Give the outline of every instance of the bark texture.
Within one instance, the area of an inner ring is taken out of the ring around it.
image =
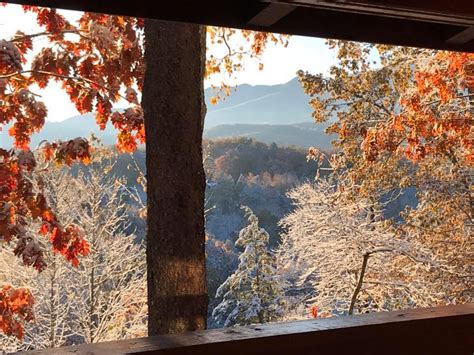
[[[205,177],[202,161],[202,137],[205,112],[203,77],[205,66],[205,28],[198,25],[146,20],[145,25],[146,48],[145,55],[146,70],[142,102],[145,114],[147,156],[146,161],[147,170],[148,218],[147,243],[149,322],[148,329],[150,335],[198,330],[206,328],[207,304],[207,293],[205,263],[204,203]]]

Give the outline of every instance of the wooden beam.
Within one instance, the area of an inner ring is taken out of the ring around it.
[[[455,35],[450,38],[446,41],[447,43],[456,44],[464,44],[474,40],[474,26],[470,27],[469,27]]]
[[[474,11],[471,0],[348,0],[344,2],[340,0],[331,1],[325,0],[249,0],[230,1],[229,6],[222,6],[222,0],[190,1],[178,0],[166,6],[161,1],[139,0],[101,1],[67,0],[7,0],[13,3],[38,5],[59,8],[152,18],[168,21],[186,22],[200,24],[297,35],[407,46],[470,52],[474,52],[474,40],[463,44],[450,43],[445,41],[467,28],[474,26]],[[283,8],[272,7],[271,16],[267,19],[260,13],[269,6],[269,2],[273,5],[281,4],[296,6],[293,10],[285,15],[279,12]]]
[[[349,0],[330,1],[326,0],[275,0],[281,3],[285,3],[315,8],[371,15],[429,22],[470,26],[474,26],[474,7],[471,0],[463,1],[465,0],[458,1],[466,4],[470,4],[470,7],[463,6],[464,11],[456,11],[445,9],[442,11],[437,7],[431,7],[426,3],[423,7],[414,2],[408,4],[405,2],[401,1]],[[471,9],[470,13],[465,9]],[[266,0],[272,2],[274,0]]]
[[[293,11],[296,7],[295,5],[282,3],[271,3],[268,5],[248,22],[249,25],[254,25],[258,26],[267,27],[271,26],[277,23],[281,19]]]
[[[413,47],[420,47],[470,52],[474,52],[474,42],[469,42],[463,45],[447,43],[446,40],[467,27],[465,26],[457,26],[427,22],[416,21],[392,17],[386,17],[364,14],[300,6],[269,29],[286,34],[290,32],[300,35],[365,42],[380,43]]]
[[[393,355],[397,354],[412,355],[429,354],[472,355],[474,347],[474,304],[461,305],[391,312],[385,312],[333,318],[269,324],[202,331],[179,334],[173,334],[113,342],[83,345],[31,352],[31,354],[48,354],[52,355],[67,354],[79,355],[84,354],[172,354],[215,355],[256,354],[334,355],[338,354],[365,355]]]

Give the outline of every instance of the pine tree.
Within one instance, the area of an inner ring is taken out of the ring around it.
[[[276,278],[274,259],[267,247],[269,240],[269,235],[264,229],[259,227],[257,218],[249,207],[242,207],[246,214],[249,224],[240,231],[236,246],[244,249],[239,258],[239,264],[237,269],[217,290],[216,297],[222,297],[222,302],[213,310],[213,316],[219,325],[225,326],[244,325],[255,323],[264,323],[276,319],[280,313],[280,301],[281,291]]]

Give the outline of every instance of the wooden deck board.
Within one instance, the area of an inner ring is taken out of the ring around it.
[[[474,304],[461,305],[383,313],[375,313],[345,317],[279,323],[174,334],[94,344],[89,344],[32,352],[32,354],[48,354],[52,355],[67,354],[216,354],[222,355],[245,354],[292,354],[296,355],[313,354],[413,354],[422,355],[443,354],[450,355],[474,353]]]

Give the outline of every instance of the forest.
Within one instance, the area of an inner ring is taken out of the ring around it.
[[[195,210],[183,202],[179,219],[205,223],[202,234],[206,254],[203,267],[195,267],[188,286],[207,290],[207,299],[196,303],[161,304],[164,308],[151,311],[152,293],[173,283],[155,286],[160,278],[147,265],[151,251],[150,230],[161,232],[153,217],[157,199],[147,188],[151,180],[164,182],[160,170],[146,171],[151,165],[146,153],[153,141],[145,134],[147,90],[159,80],[146,80],[147,71],[157,69],[148,61],[144,37],[150,36],[146,45],[156,50],[154,39],[172,50],[174,45],[150,35],[151,24],[139,18],[83,13],[75,23],[54,9],[24,6],[22,10],[35,18],[41,31],[29,34],[18,31],[12,38],[0,40],[0,124],[6,128],[14,146],[0,149],[0,349],[4,351],[29,350],[139,337],[165,329],[169,332],[314,318],[322,318],[473,302],[472,238],[474,229],[474,54],[330,40],[325,43],[337,55],[328,75],[299,70],[296,82],[307,97],[311,119],[333,140],[332,147],[314,145],[310,147],[263,142],[245,136],[202,138],[205,111],[190,128],[179,133],[199,138],[198,146],[182,147],[169,136],[169,152],[176,148],[183,156],[157,155],[183,165],[186,154],[202,157],[203,176],[190,176],[190,180],[205,184],[204,205]],[[291,37],[259,32],[197,26],[190,33],[200,38],[199,53],[206,52],[205,43],[224,47],[224,57],[209,55],[200,59],[199,78],[194,84],[204,96],[203,79],[214,75],[237,76],[245,59],[259,63],[268,46],[286,46]],[[93,113],[98,128],[114,127],[116,134],[115,146],[109,146],[95,136],[40,142],[33,148],[31,136],[43,129],[49,110],[36,93],[58,82],[80,114]],[[230,85],[224,82],[214,89],[208,105],[217,105],[233,95]],[[171,312],[199,312],[196,326],[159,316]],[[191,253],[200,240],[189,240],[189,250],[176,250],[181,256]],[[155,268],[181,280],[164,263]],[[247,48],[230,47],[238,35]],[[159,122],[165,128],[176,123],[171,118]],[[188,171],[172,171],[176,175],[188,175]]]

